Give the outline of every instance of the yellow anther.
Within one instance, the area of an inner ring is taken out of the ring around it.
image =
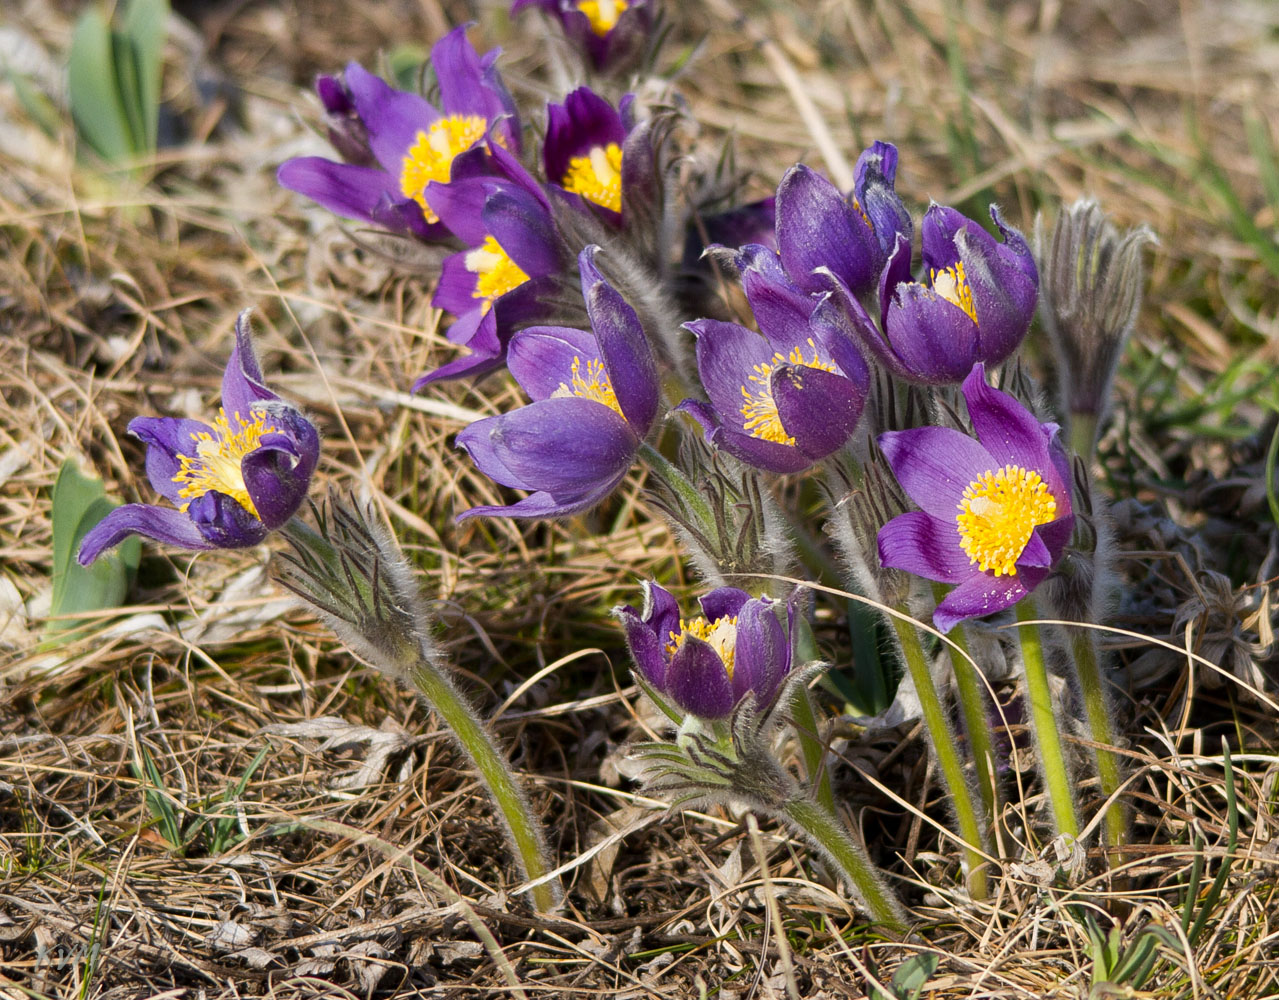
[[[246,487],[242,471],[242,458],[259,448],[262,435],[272,433],[276,428],[265,425],[266,415],[259,411],[252,414],[252,423],[236,414],[237,428],[232,428],[223,409],[215,420],[213,433],[201,432],[190,434],[195,446],[195,455],[178,454],[180,466],[172,481],[183,485],[177,494],[188,501],[214,491],[229,496],[255,517],[259,515]],[[185,512],[189,506],[189,502],[179,508]]]
[[[930,274],[933,290],[944,299],[959,307],[976,323],[977,319],[972,290],[966,278],[964,264],[960,260],[952,267],[939,270],[930,268]]]
[[[481,246],[468,252],[464,259],[465,267],[477,276],[476,285],[471,297],[485,300],[485,309],[491,306],[492,301],[528,281],[529,277],[510,257],[493,236],[488,235]]]
[[[813,340],[809,338],[806,343],[812,350],[812,359],[806,359],[800,346],[793,348],[787,357],[777,352],[770,361],[753,367],[754,374],[748,376],[748,381],[756,384],[754,389],[743,384],[741,390],[744,401],[739,411],[744,419],[743,428],[753,437],[776,443],[793,446],[796,442],[794,437],[788,434],[782,424],[771,388],[771,374],[779,364],[788,364],[833,372],[837,370],[833,362],[823,359]]]
[[[996,576],[1017,574],[1016,566],[1036,526],[1052,521],[1056,515],[1056,502],[1039,473],[1010,464],[1000,469],[984,472],[969,484],[958,507],[957,523],[961,548],[982,572],[992,572]]]
[[[587,360],[585,376],[583,375],[581,358],[575,355],[571,368],[571,379],[569,383],[561,383],[558,389],[552,393],[552,397],[579,397],[593,400],[609,407],[619,414],[623,415],[616,394],[601,360]]]
[[[571,158],[561,184],[566,190],[577,193],[586,200],[620,213],[622,200],[621,181],[622,149],[617,143],[610,143],[606,146],[594,147],[588,155]]]
[[[597,36],[604,37],[615,27],[620,16],[629,6],[628,0],[578,0],[576,6],[588,19],[591,29]]]
[[[672,657],[682,645],[687,637],[692,636],[708,643],[720,657],[730,678],[733,674],[737,633],[737,616],[725,616],[711,622],[701,615],[689,621],[680,620],[679,630],[670,632],[666,651]]]
[[[475,115],[449,115],[437,119],[427,131],[419,131],[414,142],[403,159],[400,181],[401,192],[414,200],[422,207],[426,220],[431,223],[437,222],[439,217],[426,201],[426,186],[433,182],[446,183],[450,182],[452,164],[457,155],[471,148],[484,137],[489,123],[484,117]]]

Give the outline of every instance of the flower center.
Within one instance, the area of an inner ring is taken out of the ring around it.
[[[468,252],[464,259],[465,267],[477,276],[476,285],[471,297],[485,300],[485,309],[489,308],[494,300],[527,282],[529,277],[511,258],[492,235],[488,235],[481,246]]]
[[[618,143],[610,143],[604,147],[593,147],[588,155],[572,157],[561,183],[566,190],[577,193],[586,200],[616,212],[621,213],[621,178],[622,150]]]
[[[628,0],[578,0],[576,6],[587,18],[594,33],[603,38],[615,27],[620,16],[629,6]]]
[[[933,290],[944,299],[959,307],[976,323],[977,319],[971,288],[967,280],[963,262],[959,261],[952,267],[939,270],[930,268],[930,274]]]
[[[670,657],[675,654],[690,635],[708,643],[719,656],[730,679],[733,675],[737,634],[737,616],[723,616],[711,622],[701,615],[689,621],[680,620],[678,632],[673,631],[669,633],[670,640],[665,648]]]
[[[771,388],[771,374],[779,364],[789,364],[832,372],[837,370],[833,363],[822,359],[813,340],[809,338],[807,342],[812,351],[812,360],[806,360],[800,347],[793,348],[787,358],[777,351],[769,362],[755,365],[748,381],[756,384],[754,389],[744,385],[740,388],[744,401],[739,411],[744,418],[743,429],[753,437],[780,444],[792,446],[796,443],[794,437],[788,434],[782,424]]]
[[[422,208],[427,222],[436,223],[439,218],[426,201],[426,186],[432,182],[449,183],[451,176],[451,167],[456,156],[469,149],[485,135],[489,123],[484,117],[473,115],[449,115],[435,120],[427,131],[418,131],[415,142],[403,159],[400,183],[402,193],[417,202]]]
[[[992,571],[996,576],[1017,574],[1017,563],[1035,527],[1053,520],[1056,513],[1056,502],[1039,473],[1011,464],[994,471],[986,471],[969,484],[958,507],[957,522],[961,547],[982,572]]]
[[[200,497],[210,492],[218,492],[229,496],[255,517],[259,514],[246,488],[242,470],[242,460],[248,454],[258,449],[263,435],[275,432],[275,427],[265,425],[266,413],[254,412],[252,423],[237,414],[235,418],[238,427],[233,430],[223,408],[219,410],[212,432],[191,433],[196,455],[177,454],[181,467],[173,477],[173,482],[183,484],[177,495],[188,500]],[[185,513],[189,506],[187,502],[179,508]]]
[[[552,397],[580,397],[590,399],[607,406],[624,417],[616,395],[602,361],[593,359],[587,361],[585,376],[583,376],[581,358],[575,355],[571,368],[571,383],[563,383],[552,393]]]

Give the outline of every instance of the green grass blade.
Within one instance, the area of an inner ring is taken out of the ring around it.
[[[121,36],[128,40],[134,61],[135,75],[133,98],[136,103],[140,128],[139,135],[142,145],[140,151],[151,152],[156,149],[164,48],[170,10],[168,0],[132,0],[125,11],[121,27]]]
[[[72,115],[78,134],[100,157],[111,163],[121,163],[131,158],[135,151],[129,119],[116,84],[117,76],[111,31],[101,11],[91,6],[81,16],[74,30],[69,55],[69,98]]]

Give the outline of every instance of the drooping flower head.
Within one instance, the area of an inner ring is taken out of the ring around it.
[[[921,509],[896,516],[879,531],[878,545],[881,564],[954,586],[934,612],[934,623],[944,632],[966,618],[984,616],[1010,607],[1034,590],[1048,575],[1069,540],[1074,525],[1069,468],[1056,423],[1041,423],[1013,397],[986,384],[983,365],[975,365],[962,386],[976,440],[952,428],[928,427],[881,434],[878,442],[901,486]]]
[[[869,372],[857,349],[826,316],[827,303],[816,301],[788,280],[774,251],[752,244],[737,255],[743,286],[761,332],[757,334],[735,323],[704,319],[686,325],[696,335],[699,374],[712,406],[691,400],[680,405],[706,427],[708,441],[747,463],[763,469],[785,473],[799,472],[842,446],[858,424],[869,385]]]
[[[248,313],[244,312],[236,323],[236,342],[222,382],[222,409],[212,425],[190,419],[141,417],[130,421],[129,431],[147,445],[147,474],[155,490],[175,505],[171,508],[133,503],[115,509],[84,536],[78,555],[79,563],[87,566],[102,552],[135,533],[184,549],[241,548],[259,544],[269,532],[285,525],[305,498],[319,455],[319,437],[314,427],[297,409],[267,388],[251,343]]]
[[[654,7],[652,0],[514,0],[511,6],[512,17],[526,7],[538,7],[559,20],[569,40],[588,57],[596,71],[622,72],[631,68],[646,46],[653,29]]]
[[[487,140],[518,154],[521,136],[514,105],[494,66],[499,49],[480,56],[467,39],[463,25],[439,41],[432,49],[431,60],[440,88],[440,109],[419,95],[395,89],[354,62],[347,65],[343,78],[321,77],[316,86],[327,111],[335,146],[346,162],[340,163],[319,157],[299,157],[282,164],[277,175],[282,186],[306,195],[337,214],[436,241],[448,235],[432,202],[432,186],[448,184],[454,177],[455,161],[468,160],[471,173],[487,168]]]
[[[710,720],[726,718],[743,699],[751,697],[758,712],[768,710],[792,667],[793,606],[788,604],[785,626],[777,614],[779,602],[766,597],[752,598],[744,590],[721,586],[700,598],[701,614],[684,620],[673,596],[658,584],[646,581],[643,612],[626,605],[613,610],[621,622],[638,672],[651,689],[688,714]]]
[[[1035,313],[1039,275],[1027,242],[1018,231],[1005,225],[994,205],[990,212],[1005,240],[1001,244],[974,221],[951,208],[933,204],[925,215],[922,227],[922,251],[925,274],[922,281],[912,280],[910,243],[900,237],[880,279],[881,326],[877,328],[860,304],[846,295],[840,298],[854,329],[875,357],[897,376],[907,380],[932,384],[956,383],[964,379],[976,362],[995,366],[1010,357],[1023,340]]]
[[[636,452],[655,419],[660,399],[656,364],[636,313],[598,271],[593,259],[598,249],[591,245],[580,254],[581,283],[592,331],[555,327],[529,327],[516,333],[509,344],[508,369],[534,402],[513,412],[477,421],[458,434],[457,441],[484,474],[504,486],[532,492],[528,497],[509,506],[479,506],[464,512],[458,520],[479,515],[511,517],[552,518],[580,512],[598,504],[617,487],[634,462]]]
[[[877,141],[860,155],[855,167],[855,182],[852,194],[846,197],[828,180],[802,164],[787,170],[776,193],[776,235],[781,261],[792,282],[807,293],[820,294],[830,289],[832,278],[846,293],[857,297],[874,288],[899,236],[909,242],[912,231],[911,217],[894,188],[898,154],[894,145]]]

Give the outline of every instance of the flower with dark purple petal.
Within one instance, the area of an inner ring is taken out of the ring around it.
[[[85,535],[77,556],[83,566],[130,535],[140,534],[183,549],[243,548],[257,544],[291,518],[305,497],[319,456],[319,437],[314,427],[297,409],[267,388],[251,342],[247,311],[236,323],[236,342],[222,382],[222,409],[212,425],[189,419],[142,417],[130,421],[129,431],[147,445],[146,471],[154,489],[175,505],[171,508],[133,503],[115,509]]]
[[[331,139],[345,163],[318,157],[291,158],[278,169],[280,185],[307,196],[339,215],[379,225],[430,240],[447,238],[447,230],[440,225],[432,187],[449,183],[455,175],[455,160],[475,159],[471,171],[487,168],[487,141],[517,153],[520,147],[520,133],[514,105],[494,66],[499,49],[480,56],[467,40],[464,25],[443,38],[432,48],[431,61],[439,84],[441,107],[437,108],[419,95],[398,90],[352,61],[341,79],[322,75],[316,86],[329,117]]]
[[[911,217],[894,188],[898,152],[893,145],[877,141],[861,154],[856,164],[854,192],[846,197],[828,180],[802,164],[792,167],[783,177],[776,194],[776,239],[782,263],[792,282],[808,293],[819,294],[829,289],[832,277],[852,296],[859,296],[874,288],[899,236],[909,242],[912,231]]]
[[[910,242],[900,239],[880,278],[881,333],[859,302],[847,296],[839,297],[855,332],[890,372],[904,379],[935,385],[962,381],[976,362],[997,366],[1012,355],[1023,339],[1035,314],[1039,275],[1027,242],[1018,231],[1005,225],[995,205],[990,212],[1005,240],[1001,244],[974,221],[949,208],[933,204],[925,215],[922,228],[922,253],[926,275],[923,281],[912,281]]]
[[[623,201],[622,184],[623,149],[628,131],[621,114],[604,98],[584,86],[567,95],[564,104],[549,104],[547,110],[547,132],[543,148],[543,158],[547,180],[590,203],[606,210],[620,219]]]
[[[581,280],[591,332],[560,327],[529,327],[513,335],[507,360],[510,371],[534,402],[524,408],[469,424],[456,438],[482,472],[503,486],[530,491],[531,495],[513,505],[476,507],[464,512],[458,520],[478,515],[541,518],[566,516],[596,506],[620,484],[658,413],[659,385],[656,364],[636,313],[601,275],[593,260],[598,248],[590,245],[580,255]]]
[[[736,255],[744,290],[754,312],[760,335],[734,323],[703,319],[685,325],[697,335],[697,367],[711,406],[690,400],[680,405],[706,428],[708,441],[753,466],[781,473],[799,472],[842,446],[852,434],[861,414],[869,384],[869,374],[862,356],[828,315],[829,306],[825,298],[817,301],[789,281],[775,253],[763,246],[749,245]]]
[[[784,626],[777,612],[780,602],[765,597],[751,598],[747,592],[733,587],[719,587],[700,598],[701,615],[683,620],[673,595],[651,580],[645,583],[645,598],[642,613],[630,606],[617,607],[613,614],[621,621],[638,673],[653,691],[690,715],[709,720],[726,718],[742,700],[751,697],[758,712],[770,708],[792,666],[793,605],[787,604],[787,620]]]
[[[1069,466],[1054,423],[1041,423],[1013,397],[986,384],[984,367],[979,362],[961,385],[976,440],[952,428],[930,427],[883,433],[878,442],[904,491],[921,509],[894,517],[879,532],[878,545],[881,564],[953,586],[935,610],[934,623],[944,632],[966,618],[983,616],[1011,607],[1036,588],[1048,575],[1071,536],[1074,523]]]
[[[537,7],[559,19],[567,37],[588,56],[595,69],[617,72],[630,68],[646,47],[653,28],[654,6],[651,0],[514,0],[511,7],[512,17],[525,7]]]

